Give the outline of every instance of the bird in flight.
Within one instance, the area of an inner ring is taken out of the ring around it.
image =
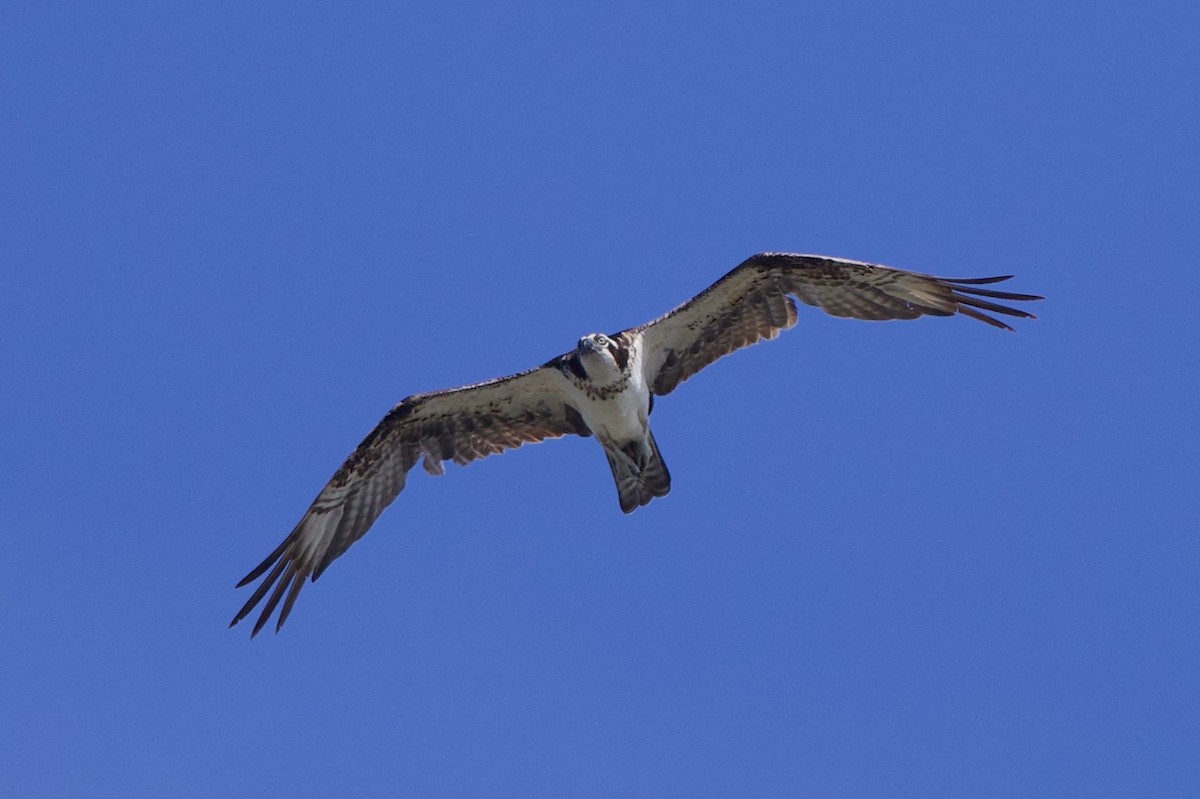
[[[816,255],[765,253],[752,256],[697,296],[652,322],[610,335],[594,333],[583,336],[572,350],[532,369],[510,376],[405,398],[380,421],[329,480],[294,529],[273,552],[238,583],[239,588],[264,578],[230,623],[231,627],[247,616],[270,593],[251,633],[256,636],[282,601],[275,631],[285,623],[306,580],[315,580],[368,529],[405,486],[407,474],[420,460],[428,474],[442,475],[444,460],[461,465],[524,444],[569,435],[594,436],[603,450],[615,482],[621,510],[627,514],[670,491],[670,476],[648,423],[655,397],[666,395],[705,366],[738,349],[774,337],[797,322],[796,299],[838,317],[885,320],[961,314],[1007,331],[1013,328],[990,314],[1033,319],[1029,312],[998,303],[1034,301],[1043,297],[982,288],[1012,276],[960,279],[943,278],[861,262]]]

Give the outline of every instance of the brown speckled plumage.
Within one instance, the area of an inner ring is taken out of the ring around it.
[[[284,624],[305,581],[318,578],[329,565],[363,535],[405,486],[408,472],[422,459],[426,472],[441,474],[444,460],[462,464],[527,443],[569,435],[592,435],[583,412],[591,419],[621,419],[595,410],[621,406],[617,400],[634,395],[649,403],[637,413],[648,413],[655,395],[665,395],[707,365],[740,348],[774,337],[797,322],[796,299],[834,315],[868,320],[911,319],[924,315],[948,316],[959,313],[1002,329],[1012,329],[990,313],[1030,319],[1033,314],[992,301],[1023,302],[1042,298],[979,288],[1008,278],[947,279],[848,260],[812,255],[765,253],[751,257],[699,295],[653,322],[615,334],[605,343],[617,369],[603,385],[591,380],[575,350],[527,372],[450,390],[411,396],[392,409],[334,474],[291,533],[239,586],[264,578],[230,624],[236,624],[267,598],[252,631],[256,635],[282,601],[276,629]],[[602,441],[617,483],[622,507],[627,513],[668,492],[671,482],[644,417],[641,441]]]
[[[633,330],[645,336],[655,395],[668,394],[682,382],[722,356],[759,341],[773,338],[797,322],[797,310],[793,297],[835,316],[872,320],[914,319],[922,315],[950,316],[958,312],[1002,329],[1012,328],[982,311],[1033,319],[1033,314],[980,299],[984,297],[1013,301],[1037,300],[1041,297],[979,289],[978,285],[1002,281],[1009,278],[946,279],[859,262],[813,255],[763,253],[751,257],[694,298],[652,322]]]
[[[408,397],[392,409],[339,468],[286,540],[237,585],[245,586],[271,570],[230,624],[237,624],[274,588],[253,629],[257,633],[286,594],[276,627],[282,627],[306,578],[317,579],[330,563],[364,535],[382,511],[391,503],[404,487],[408,471],[423,457],[427,473],[442,474],[442,461],[450,460],[459,465],[527,443],[574,434],[591,435],[577,410],[561,401],[551,382],[556,360],[545,366],[516,375],[447,391]],[[527,398],[520,405],[511,401],[515,394]]]

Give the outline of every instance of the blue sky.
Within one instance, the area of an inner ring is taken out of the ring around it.
[[[9,4],[0,14],[0,262],[0,520],[7,568],[0,584],[0,795],[984,796],[1193,796],[1200,792],[1200,483],[1196,329],[1200,14],[1194,4],[775,4],[437,5]],[[419,471],[371,533],[303,594],[281,635],[225,627],[247,595],[232,585],[283,538],[345,455],[402,396],[522,370],[568,349],[581,333],[638,325],[698,292],[748,255],[765,249],[825,253],[955,276],[1017,273],[1012,289],[1048,295],[1014,336],[962,318],[869,325],[805,311],[794,331],[716,364],[656,406],[654,428],[675,482],[670,497],[624,517],[597,444],[580,438],[527,448],[431,479]]]

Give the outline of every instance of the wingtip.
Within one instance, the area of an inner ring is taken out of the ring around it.
[[[1011,314],[1015,316],[1018,316],[1023,319],[1038,320],[1037,316],[1028,312],[1022,311],[1018,314]],[[1020,332],[1012,326],[997,320],[1002,328],[1007,331],[1015,333]]]
[[[259,618],[251,632],[251,639],[255,638],[264,627],[268,619],[268,617],[264,614]]]
[[[243,608],[239,610],[231,620],[228,626],[232,628],[240,623],[240,621],[244,619],[247,614],[247,609],[244,605]]]
[[[247,615],[245,611],[241,611],[229,622],[228,629],[231,629],[238,625],[245,617]],[[251,632],[251,638],[252,640],[259,631],[260,626],[256,626]]]
[[[229,623],[228,628],[231,629],[239,624],[239,623],[244,617],[244,615],[238,615]],[[261,624],[258,624],[251,630],[250,637],[252,641],[261,630]]]
[[[1006,281],[1012,279],[1015,275],[1010,274],[1008,275],[991,276],[979,278],[943,278],[948,282],[970,285],[983,285],[996,283]]]

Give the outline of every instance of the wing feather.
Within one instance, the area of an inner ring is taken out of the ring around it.
[[[914,319],[923,315],[948,316],[958,313],[1002,329],[1013,329],[989,313],[1032,319],[1033,314],[991,300],[1018,302],[1043,299],[1035,295],[1013,293],[975,287],[1008,280],[1011,276],[958,279],[943,278],[866,263],[815,255],[764,253],[749,258],[699,295],[660,318],[628,332],[643,335],[647,377],[655,394],[665,395],[694,374],[726,354],[759,341],[772,338],[797,322],[795,299],[835,316],[871,320]]]
[[[556,362],[512,376],[450,390],[411,396],[393,408],[338,469],[290,534],[264,561],[237,584],[241,588],[267,574],[230,623],[231,627],[243,619],[274,589],[259,615],[251,635],[257,635],[283,600],[275,630],[284,624],[306,580],[316,580],[330,564],[364,534],[404,487],[409,470],[423,457],[428,470],[440,473],[442,460],[462,464],[521,445],[571,434],[590,435],[579,413],[568,401]]]

